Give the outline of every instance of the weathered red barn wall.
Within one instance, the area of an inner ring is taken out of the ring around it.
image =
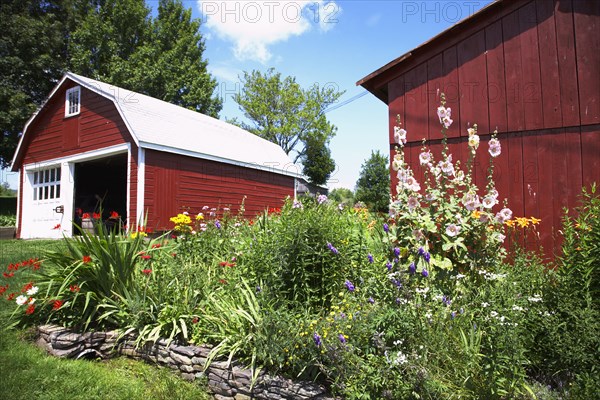
[[[85,152],[133,141],[113,102],[83,87],[81,89],[80,114],[65,118],[65,91],[77,84],[67,80],[49,100],[29,127],[23,145],[23,157],[15,162],[15,167],[19,168],[23,165],[69,156]],[[131,189],[132,195],[137,195],[136,177],[137,173],[136,165],[132,164],[131,171],[133,176]],[[130,215],[135,215],[135,197],[131,200]],[[22,194],[23,186],[23,173],[19,185]],[[20,197],[18,207],[22,211],[22,201]]]
[[[515,215],[541,218],[540,241],[549,256],[558,243],[555,234],[559,230],[563,207],[576,207],[581,187],[600,181],[600,1],[532,0],[506,2],[493,13],[488,13],[453,32],[448,32],[399,64],[374,77],[370,85],[387,89],[390,126],[390,152],[394,152],[393,127],[399,114],[410,141],[406,149],[406,158],[422,177],[418,161],[422,138],[427,138],[435,154],[439,156],[441,133],[435,110],[439,104],[439,92],[445,92],[454,122],[448,132],[450,151],[455,159],[467,160],[467,126],[477,123],[482,140],[475,169],[476,181],[483,189],[490,156],[487,151],[488,134],[497,128],[502,145],[502,155],[496,159],[496,184],[501,196],[506,197]],[[397,177],[392,172],[392,191],[397,183]],[[530,240],[529,247],[539,245]]]
[[[158,230],[172,229],[173,225],[168,219],[180,212],[189,210],[190,214],[201,212],[203,206],[216,207],[230,207],[233,213],[237,213],[244,198],[245,216],[252,217],[270,207],[280,207],[286,197],[294,195],[294,178],[263,171],[222,163],[152,150],[146,150],[145,185],[145,209],[148,215],[148,226]]]
[[[45,106],[38,117],[28,129],[27,140],[23,145],[26,149],[23,160],[19,165],[39,162],[60,157],[67,156],[133,141],[113,102],[85,88],[81,87],[81,111],[79,115],[65,118],[65,90],[77,85],[67,80]]]

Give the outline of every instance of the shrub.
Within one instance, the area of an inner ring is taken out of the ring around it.
[[[553,312],[550,318],[544,321],[543,328],[539,333],[540,357],[535,366],[544,380],[560,388],[567,388],[570,383],[575,386],[570,390],[575,398],[586,398],[572,393],[600,391],[600,381],[596,378],[600,361],[600,301],[598,297],[600,285],[600,197],[596,192],[596,186],[592,186],[590,191],[583,190],[581,206],[576,209],[577,217],[570,217],[566,212],[563,221],[563,237],[562,254],[558,259],[555,273],[556,282],[549,292],[548,303]]]

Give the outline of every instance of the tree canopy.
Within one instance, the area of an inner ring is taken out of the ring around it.
[[[325,110],[344,93],[329,87],[321,87],[316,83],[307,89],[303,89],[296,81],[294,77],[283,77],[272,68],[263,73],[256,70],[244,73],[241,79],[243,85],[241,91],[232,96],[250,123],[233,120],[232,122],[253,133],[280,146],[289,155],[294,155],[294,162],[302,161],[304,167],[303,172],[313,184],[325,184],[335,167],[328,145],[337,129],[326,117]]]
[[[160,99],[193,110],[217,117],[222,107],[222,100],[213,94],[218,82],[207,72],[207,62],[203,58],[205,46],[199,31],[200,20],[192,18],[190,9],[186,9],[180,0],[162,0],[158,2],[157,14],[154,18],[143,0],[7,0],[0,4],[0,124],[2,130],[0,160],[1,166],[7,166],[12,157],[25,122],[42,102],[65,71],[70,71]]]
[[[364,202],[370,210],[378,212],[385,212],[389,210],[390,196],[390,177],[388,157],[378,151],[371,152],[371,156],[361,165],[361,169],[358,180],[356,184],[355,197],[356,201]]]

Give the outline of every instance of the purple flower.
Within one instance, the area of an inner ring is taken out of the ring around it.
[[[428,271],[424,268],[422,271],[422,276],[424,277],[428,277],[429,275]]]
[[[338,253],[339,255],[339,251],[330,243],[327,243],[327,246],[329,250],[333,253],[337,255]]]
[[[262,290],[262,289],[260,285],[257,285],[256,288],[256,293],[260,293]]]
[[[343,319],[345,319],[346,318],[346,314],[342,312],[340,314],[340,318]]]
[[[388,233],[389,231],[389,226],[386,222],[385,224],[384,222],[383,227],[384,232]]]
[[[370,304],[374,304],[375,302],[375,300],[371,297],[369,297],[368,301]]]
[[[397,247],[394,248],[394,253],[396,257],[399,257],[400,255],[400,249]]]
[[[321,336],[317,333],[315,332],[313,336],[313,340],[314,340],[316,346],[319,347],[322,345]]]
[[[392,269],[392,264],[388,261],[385,265],[388,271],[391,271]]]
[[[444,295],[443,297],[442,295],[442,300],[443,304],[447,305],[445,306],[450,306],[452,302],[448,297]]]
[[[367,256],[369,263],[373,263],[374,261],[374,259],[372,255],[370,254],[367,255]]]
[[[400,298],[396,298],[396,300],[395,300],[398,305],[401,304],[401,299]]]
[[[424,260],[428,263],[430,262],[430,254],[429,252],[425,252],[423,256]]]
[[[451,319],[455,319],[456,315],[456,313],[457,312],[453,311],[451,313]]]
[[[416,267],[413,261],[409,266],[408,271],[411,275],[415,274],[416,270]]]
[[[355,287],[351,281],[347,280],[345,281],[345,285],[350,292],[353,292],[355,289]]]
[[[459,314],[464,314],[464,308],[461,307],[459,311],[461,313]]]
[[[420,247],[418,251],[418,255],[421,256],[423,256],[425,252],[426,251],[422,248],[424,247]]]
[[[342,344],[345,344],[346,343],[346,339],[344,335],[340,333],[338,336],[339,339]]]
[[[325,195],[319,195],[317,198],[318,205],[319,204],[321,204],[325,203],[328,199],[329,198]]]
[[[217,229],[221,229],[222,226],[219,220],[216,220],[214,224]]]

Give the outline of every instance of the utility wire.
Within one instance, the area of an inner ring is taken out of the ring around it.
[[[325,110],[324,113],[327,113],[331,111],[335,110],[352,102],[364,96],[369,93],[369,92],[365,90],[357,95],[353,96],[353,97],[342,102],[334,105]]]

